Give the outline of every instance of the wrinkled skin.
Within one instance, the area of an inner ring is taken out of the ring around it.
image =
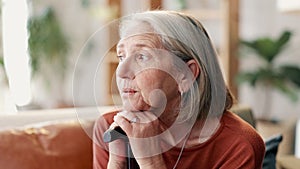
[[[138,163],[141,168],[166,168],[161,153],[156,153],[161,151],[161,138],[155,137],[165,131],[173,123],[177,116],[180,103],[181,90],[185,87],[180,82],[181,78],[184,78],[185,74],[181,72],[175,72],[172,58],[168,54],[160,51],[162,50],[160,42],[158,38],[152,34],[143,34],[141,35],[136,35],[121,39],[117,46],[117,54],[120,61],[116,72],[118,88],[123,102],[124,111],[119,113],[115,116],[113,125],[118,125],[124,130],[129,138],[133,153],[136,158]],[[108,168],[124,168],[126,165],[126,156],[123,142],[119,140],[109,143],[110,153]],[[172,142],[173,137],[169,137],[169,142]],[[193,60],[190,65],[194,65]],[[135,123],[131,122],[135,119]],[[136,116],[139,121],[136,121]],[[141,140],[141,138],[147,138]]]

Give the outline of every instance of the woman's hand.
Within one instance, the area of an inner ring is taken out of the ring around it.
[[[132,151],[141,169],[142,168],[164,168],[165,164],[161,154],[161,150],[159,134],[163,132],[165,127],[164,126],[154,113],[148,111],[140,112],[132,112],[124,111],[119,113],[114,117],[114,121],[124,130],[127,135],[129,139]],[[117,158],[112,159],[116,160]],[[123,161],[120,158],[119,160]]]
[[[127,164],[126,158],[126,144],[123,139],[118,139],[109,143],[109,159],[107,168],[110,169],[122,169],[126,168]],[[118,126],[116,122],[112,123],[110,127],[113,128],[114,128],[117,126]]]

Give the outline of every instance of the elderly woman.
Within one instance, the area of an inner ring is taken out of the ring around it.
[[[115,168],[126,168],[128,161],[125,147],[128,141],[139,168],[157,168],[162,169],[183,168],[196,169],[203,168],[207,169],[220,168],[232,169],[241,168],[257,169],[262,167],[265,149],[263,140],[251,126],[229,111],[233,103],[233,99],[224,82],[215,50],[206,31],[199,21],[192,17],[181,13],[166,11],[148,11],[150,12],[137,13],[123,18],[120,28],[120,40],[117,45],[117,55],[119,62],[116,74],[118,87],[123,103],[122,110],[106,113],[97,120],[94,130],[94,169]],[[103,135],[108,129],[112,129],[117,126],[123,130],[123,139],[118,139],[108,143],[103,142]]]

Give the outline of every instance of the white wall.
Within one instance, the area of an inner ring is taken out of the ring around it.
[[[52,6],[59,21],[70,43],[70,49],[68,55],[69,64],[65,81],[57,81],[54,76],[51,85],[53,89],[49,91],[43,92],[39,82],[36,79],[33,86],[33,94],[36,102],[44,108],[52,108],[62,104],[72,105],[74,100],[75,106],[87,106],[104,105],[108,104],[107,97],[108,92],[107,85],[107,68],[105,63],[103,63],[103,55],[100,53],[105,53],[107,50],[107,30],[103,29],[103,27],[107,21],[106,19],[108,10],[105,6],[107,1],[89,0],[89,6],[82,6],[82,1],[76,1],[72,2],[68,1],[52,0],[48,0],[46,1],[33,1],[32,4],[33,11],[38,14],[48,6]],[[96,89],[99,93],[100,97],[95,93]],[[99,86],[95,86],[96,80]]]
[[[276,62],[277,64],[284,63],[288,63],[300,65],[300,17],[300,12],[298,15],[294,14],[284,14],[279,12],[276,6],[276,0],[241,0],[240,9],[240,37],[248,40],[263,36],[271,36],[275,38],[279,36],[281,32],[286,29],[290,30],[294,33],[292,37],[291,42],[288,47],[281,55]],[[271,113],[271,117],[282,119],[300,117],[300,91],[299,89],[297,92],[299,100],[296,104],[292,102],[280,92],[276,91],[272,91],[271,96],[268,98],[272,100],[272,105],[270,109]],[[256,116],[261,116],[264,103],[264,91],[261,87],[255,90],[247,85],[244,85],[239,88],[239,101],[243,104],[250,105],[254,110]],[[241,60],[240,69],[243,70],[249,70],[258,66],[260,62],[254,57],[249,57]]]

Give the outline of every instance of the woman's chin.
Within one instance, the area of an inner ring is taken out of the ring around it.
[[[124,110],[133,112],[134,111],[146,111],[150,109],[150,106],[144,103],[143,104],[131,102],[126,102],[126,101],[124,102],[123,100],[123,106]]]

